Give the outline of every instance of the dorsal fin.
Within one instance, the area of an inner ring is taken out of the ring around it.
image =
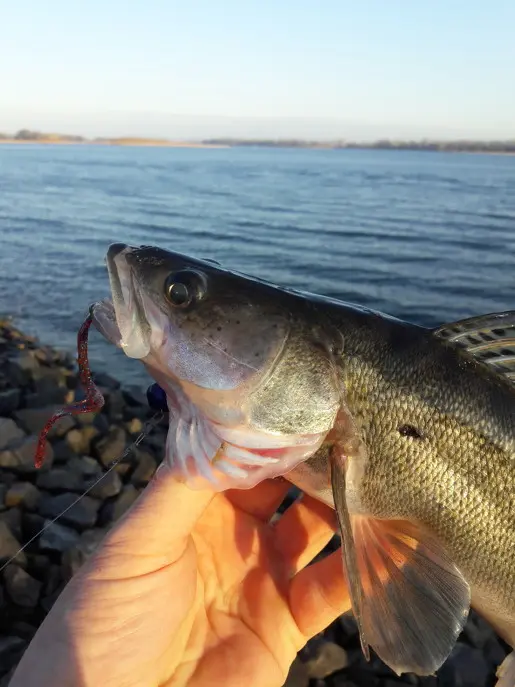
[[[464,349],[475,359],[487,364],[508,381],[515,386],[515,311],[504,311],[470,318],[447,324],[433,330],[434,335]]]

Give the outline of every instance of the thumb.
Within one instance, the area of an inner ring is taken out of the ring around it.
[[[139,498],[112,529],[97,552],[92,556],[91,563],[96,568],[101,562],[102,576],[106,574],[106,566],[117,576],[135,575],[144,574],[175,562],[184,552],[187,545],[189,536],[198,520],[218,493],[211,490],[192,490],[173,476],[169,468],[163,464],[158,469],[153,478]]]

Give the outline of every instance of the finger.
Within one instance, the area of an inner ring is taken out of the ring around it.
[[[337,528],[337,521],[335,511],[319,501],[305,494],[302,499],[288,508],[274,527],[276,545],[288,570],[292,576],[306,566],[328,543],[332,538]]]
[[[228,490],[225,495],[235,507],[255,517],[265,521],[271,518],[281,504],[290,488],[292,488],[292,484],[286,480],[281,478],[265,480],[252,489],[246,490]]]
[[[188,538],[194,526],[216,495],[214,491],[202,490],[194,491],[179,481],[165,468],[157,471],[153,479],[132,507],[124,515],[106,537],[104,550],[102,575],[108,575],[105,565],[114,570],[121,562],[129,575],[141,574],[173,563],[184,552]],[[127,560],[132,561],[127,569]]]
[[[300,631],[308,640],[328,627],[335,619],[350,609],[350,600],[343,570],[341,551],[337,550],[325,558],[302,570],[293,578],[290,585],[289,600],[291,613]]]

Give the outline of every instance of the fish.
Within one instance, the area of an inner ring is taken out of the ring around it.
[[[492,312],[429,329],[359,305],[282,286],[227,268],[212,260],[186,255],[159,247],[115,243],[107,249],[106,262],[111,294],[93,307],[93,325],[129,357],[140,361],[166,394],[170,417],[164,459],[176,476],[192,488],[249,489],[265,479],[282,476],[293,485],[334,509],[341,537],[342,565],[365,657],[373,650],[396,674],[434,675],[448,657],[473,607],[513,649],[515,641],[515,311]],[[499,667],[497,687],[515,687],[515,658],[512,650]]]

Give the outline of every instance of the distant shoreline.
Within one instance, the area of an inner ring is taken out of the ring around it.
[[[53,145],[80,145],[132,147],[159,147],[180,148],[223,149],[239,147],[286,148],[338,150],[350,150],[354,149],[441,152],[477,153],[503,155],[515,155],[515,140],[490,141],[468,140],[441,141],[424,139],[419,141],[411,140],[395,140],[383,139],[371,142],[355,142],[342,140],[324,141],[316,141],[297,139],[255,139],[233,138],[214,138],[195,141],[188,141],[126,136],[122,137],[101,137],[90,139],[85,137],[52,133],[44,133],[23,129],[14,135],[0,134],[0,145],[34,144]]]

